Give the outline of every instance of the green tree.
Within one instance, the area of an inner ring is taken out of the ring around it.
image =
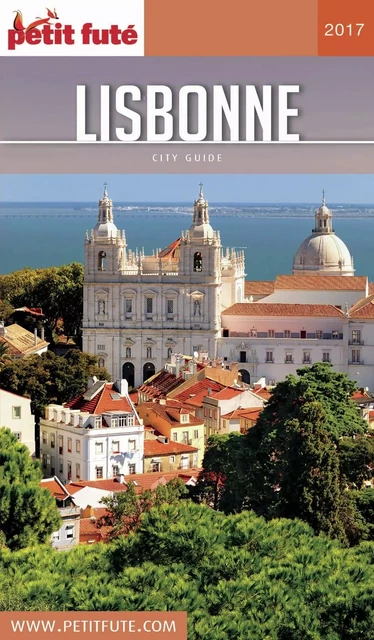
[[[55,330],[58,322],[62,319],[63,323],[63,329],[66,335],[76,338],[80,338],[83,312],[83,282],[84,270],[82,265],[78,263],[73,263],[66,265],[41,269],[33,269],[27,268],[8,274],[0,276],[0,298],[3,302],[16,307],[26,306],[31,307],[41,307],[45,315],[47,332],[49,339]]]
[[[372,438],[363,436],[364,437],[350,438],[346,437],[339,440],[338,445],[338,452],[340,460],[341,471],[346,481],[352,486],[358,489],[361,488],[365,480],[369,480],[373,477],[374,459],[374,441]]]
[[[103,379],[110,380],[110,376],[106,370],[98,366],[96,357],[73,349],[63,356],[58,356],[50,351],[44,353],[8,363],[0,370],[0,387],[5,389],[30,398],[32,411],[37,418],[43,416],[45,406],[50,403],[62,404],[76,397],[87,388],[88,379],[93,376]]]
[[[172,504],[188,494],[188,490],[183,482],[178,478],[170,481],[163,485],[159,485],[153,490],[145,490],[141,492],[137,492],[135,484],[130,482],[126,490],[114,493],[111,497],[102,498],[102,502],[106,507],[109,513],[102,517],[99,522],[99,526],[108,526],[112,528],[109,534],[112,538],[127,534],[138,527],[143,514],[151,510],[153,507],[160,506],[165,503]]]
[[[42,476],[39,463],[31,459],[28,449],[18,441],[8,428],[0,428],[0,529],[6,546],[13,550],[44,543],[48,541],[52,532],[60,527],[60,518],[54,498],[48,490],[41,488],[40,483]]]

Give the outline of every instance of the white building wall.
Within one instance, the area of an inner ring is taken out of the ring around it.
[[[135,473],[142,473],[143,469],[144,443],[144,426],[125,427],[127,429],[115,428],[85,429],[59,424],[55,425],[50,421],[41,419],[41,458],[45,475],[50,476],[52,472],[65,484],[71,481],[105,479],[110,479],[114,476],[113,467],[118,467],[118,472],[126,475],[130,474],[129,465],[135,463]],[[119,453],[113,453],[113,442],[119,442]],[[59,436],[63,437],[63,448],[61,453],[59,447]],[[68,451],[68,438],[72,439],[72,451]],[[130,448],[129,441],[135,441],[135,449]],[[76,443],[78,439],[80,443],[80,452],[77,452]],[[78,477],[76,464],[80,464],[80,473]],[[52,456],[54,460],[54,467],[52,467]],[[54,436],[54,447],[52,446],[53,442],[52,436]],[[98,473],[98,469],[102,469],[102,473]],[[71,464],[71,473],[68,471]]]
[[[349,308],[365,296],[366,292],[364,289],[360,291],[344,290],[303,290],[297,289],[293,290],[279,289],[271,294],[261,299],[259,303],[274,303],[309,304],[330,304],[341,307],[344,310],[346,303]]]
[[[35,419],[31,412],[31,400],[4,390],[0,388],[0,427],[7,427],[15,434],[21,443],[28,447],[31,455],[35,456]]]

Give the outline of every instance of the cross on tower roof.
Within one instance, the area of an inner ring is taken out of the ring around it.
[[[107,195],[107,182],[104,182],[104,197],[108,196]]]
[[[203,184],[201,181],[199,184],[200,189],[199,196],[201,197],[203,196],[202,187],[203,189]]]
[[[325,191],[323,188],[322,197],[322,204],[324,207],[325,203]]]

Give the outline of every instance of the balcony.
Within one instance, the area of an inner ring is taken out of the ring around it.
[[[360,339],[352,339],[348,341],[349,346],[350,345],[357,345],[362,346],[364,345],[364,341]]]
[[[360,366],[364,365],[364,360],[360,359],[359,361],[355,361],[349,360],[348,363],[349,365],[356,366]]]
[[[294,364],[294,360],[292,359],[285,359],[284,362],[286,364],[292,364],[290,365]]]
[[[257,335],[254,335],[249,332],[243,332],[231,331],[225,328],[222,332],[222,337],[239,338],[248,338],[255,341],[262,340],[299,340],[306,341],[310,340],[314,341],[319,340],[343,340],[343,333],[337,332],[333,332],[318,334],[315,332],[292,332],[288,335],[285,335],[285,332],[274,332],[274,335],[269,335],[269,332],[257,332]],[[363,341],[351,344],[363,344]]]

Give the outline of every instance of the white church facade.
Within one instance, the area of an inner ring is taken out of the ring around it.
[[[113,206],[106,189],[100,201],[98,223],[85,240],[85,257],[83,349],[97,356],[101,365],[106,367],[114,379],[126,378],[130,386],[138,386],[166,364],[173,352],[191,355],[195,352],[206,351],[211,359],[221,358],[223,367],[238,361],[243,381],[248,382],[264,377],[268,385],[274,384],[300,367],[319,361],[330,361],[336,370],[348,373],[358,384],[374,391],[374,287],[365,276],[355,276],[353,259],[346,245],[336,236],[332,226],[332,213],[323,202],[316,212],[313,232],[301,245],[294,257],[292,275],[281,275],[273,282],[245,281],[244,253],[233,250],[222,251],[220,235],[210,224],[208,204],[203,195],[201,185],[199,196],[194,203],[192,225],[174,243],[150,256],[128,249],[124,232],[119,232],[113,221]]]

